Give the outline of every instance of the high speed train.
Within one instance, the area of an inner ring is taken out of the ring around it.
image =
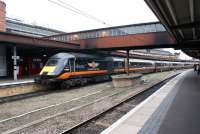
[[[83,85],[90,81],[97,81],[106,80],[110,79],[110,76],[115,74],[124,73],[127,71],[126,62],[127,64],[126,58],[116,57],[106,57],[97,55],[78,53],[58,53],[49,58],[49,59],[46,64],[41,71],[39,75],[35,80],[36,83],[44,84],[46,85],[57,84],[62,88],[68,88],[72,86],[79,85],[77,84]],[[129,72],[148,73],[163,71],[171,70],[176,69],[190,68],[194,65],[192,63],[180,62],[158,61],[145,60],[135,59],[130,59],[129,62]]]

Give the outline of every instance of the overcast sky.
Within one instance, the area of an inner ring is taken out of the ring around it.
[[[108,26],[103,24],[92,19],[87,18],[71,11],[61,7],[47,0],[4,0],[7,5],[7,16],[17,18],[25,21],[26,22],[46,26],[64,31],[70,32],[75,31],[84,30],[96,28],[106,27]],[[103,21],[112,26],[116,26],[120,25],[140,23],[145,22],[158,21],[152,12],[148,7],[143,0],[61,0],[66,3],[71,5]],[[56,1],[58,0],[51,0]]]
[[[59,6],[53,3],[48,0],[3,0],[6,4],[6,12],[7,10],[6,16],[9,17],[19,19],[26,23],[38,25],[47,27],[67,32],[71,32],[76,31],[92,29],[97,28],[108,27],[108,25],[112,26],[140,23],[147,22],[158,21],[156,17],[148,7],[144,1],[145,0],[61,0],[66,3],[71,5],[86,13],[91,15],[101,20],[102,22],[96,21],[66,9]],[[181,58],[189,58],[182,54]],[[108,24],[107,25],[103,24],[103,21]],[[56,1],[58,0],[51,0]]]

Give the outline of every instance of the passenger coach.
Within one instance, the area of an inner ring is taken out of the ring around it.
[[[35,80],[37,83],[49,85],[52,84],[57,84],[63,88],[67,88],[71,86],[74,86],[78,84],[83,85],[91,81],[97,81],[108,80],[110,79],[110,75],[115,74],[124,73],[126,72],[126,68],[127,62],[125,58],[115,57],[107,57],[96,55],[77,53],[58,53],[50,58],[45,65],[40,73],[40,74]],[[188,63],[177,62],[161,61],[142,60],[138,59],[130,59],[129,62],[129,68],[130,72],[149,73],[161,71],[165,71],[175,69],[179,69],[192,67],[192,64]]]

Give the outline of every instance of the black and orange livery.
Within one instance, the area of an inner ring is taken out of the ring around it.
[[[115,57],[108,57],[97,55],[86,54],[78,53],[58,53],[50,58],[40,73],[39,77],[34,80],[38,83],[45,84],[52,84],[56,83],[60,85],[61,87],[65,88],[79,84],[83,85],[90,81],[106,80],[110,79],[110,75],[112,74],[125,73],[126,71],[126,62],[125,58]],[[134,72],[147,73],[159,71],[164,71],[172,69],[178,69],[187,67],[191,67],[192,65],[188,63],[177,62],[155,61],[146,60],[130,59],[129,62],[130,71]]]

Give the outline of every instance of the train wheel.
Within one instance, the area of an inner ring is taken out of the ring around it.
[[[82,86],[87,84],[87,79],[86,78],[82,78],[80,82],[81,87]]]
[[[68,81],[70,86],[75,86],[76,85],[76,81],[74,80],[70,80]]]
[[[70,81],[65,81],[61,83],[61,89],[69,89],[71,85],[70,86]]]

